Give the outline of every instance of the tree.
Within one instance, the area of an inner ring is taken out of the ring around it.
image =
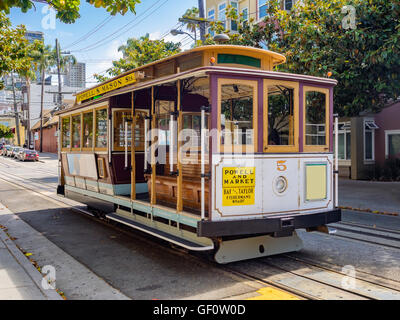
[[[68,24],[73,23],[80,17],[79,10],[80,12],[80,0],[2,0],[0,3],[0,10],[8,14],[10,13],[10,9],[14,7],[20,8],[22,12],[26,12],[34,7],[35,7],[34,2],[40,2],[49,4],[57,12],[56,17],[61,21]],[[136,14],[135,8],[138,3],[140,3],[140,0],[86,0],[86,2],[92,4],[97,8],[102,7],[106,9],[112,16],[118,14],[124,15],[128,10]]]
[[[180,52],[181,43],[166,42],[163,40],[150,40],[149,33],[139,39],[134,38],[128,39],[126,45],[121,46],[117,49],[123,54],[123,58],[117,61],[113,61],[113,67],[107,70],[107,73],[111,76],[116,76],[122,73],[139,67],[144,65],[167,57]],[[109,77],[96,74],[93,76],[99,81],[106,81]]]
[[[279,66],[277,70],[295,73],[326,77],[328,73],[332,73],[333,78],[338,79],[338,85],[335,90],[335,111],[342,116],[355,116],[365,110],[376,112],[390,101],[397,99],[400,95],[400,27],[399,23],[400,9],[400,3],[395,0],[333,0],[329,1],[317,0],[306,0],[297,3],[291,12],[281,10],[279,1],[271,0],[267,11],[268,15],[261,24],[245,24],[242,18],[239,24],[239,33],[232,36],[230,43],[262,47],[284,54],[287,58],[287,63]],[[345,23],[349,17],[349,4],[355,8],[356,18],[355,28],[347,28]],[[209,38],[207,43],[213,43]]]
[[[14,100],[14,110],[18,143],[20,145],[19,118],[15,90],[14,74],[18,74],[22,77],[31,77],[33,73],[32,70],[32,65],[33,59],[30,53],[34,51],[41,45],[37,41],[32,44],[31,45],[25,36],[26,30],[24,26],[18,26],[12,29],[10,20],[0,11],[0,77],[6,74],[10,74],[12,79],[13,94]]]
[[[13,138],[14,135],[11,129],[8,127],[4,125],[0,124],[0,138],[4,138],[8,139]]]
[[[41,75],[41,97],[40,128],[40,152],[42,152],[42,141],[43,133],[42,135],[43,121],[43,111],[44,95],[45,77],[45,73],[51,70],[52,68],[57,66],[57,48],[49,45],[45,46],[42,45],[30,54],[34,60],[37,70],[39,70]],[[67,55],[65,56],[60,56],[59,58],[60,70],[64,70],[70,64],[76,64],[76,58],[72,55]]]

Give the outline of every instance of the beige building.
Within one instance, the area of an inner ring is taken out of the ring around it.
[[[225,24],[225,28],[230,30],[234,32],[237,30],[237,23],[234,21],[226,21],[226,11],[229,5],[238,10],[238,14],[243,14],[244,19],[247,20],[254,19],[255,23],[263,20],[267,14],[266,12],[268,1],[266,0],[244,0],[240,1],[222,0],[206,0],[206,15],[207,19],[216,21],[220,21]],[[282,9],[291,10],[294,4],[297,0],[281,0],[282,4]],[[209,27],[207,32],[213,35]]]

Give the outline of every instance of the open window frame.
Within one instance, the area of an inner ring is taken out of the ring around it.
[[[224,79],[218,79],[218,123],[217,127],[218,133],[218,153],[238,153],[242,154],[249,153],[253,153],[257,152],[258,148],[258,81],[254,80],[243,80],[223,78]],[[241,85],[248,86],[253,88],[253,144],[251,145],[235,144],[231,146],[226,146],[221,143],[222,137],[221,123],[222,105],[222,85]]]
[[[303,89],[303,145],[304,143],[303,150],[304,152],[317,153],[325,153],[329,152],[330,148],[330,115],[331,111],[330,100],[330,90],[326,88],[317,87],[309,86],[304,86]],[[307,125],[306,121],[307,111],[307,92],[317,92],[325,94],[325,145],[307,145],[306,135],[307,133]]]
[[[263,147],[264,152],[271,153],[288,153],[299,152],[299,83],[292,81],[282,81],[269,79],[265,79],[263,86],[264,93],[264,97],[263,120],[264,127],[263,138],[264,142]],[[279,85],[287,87],[294,90],[293,97],[293,109],[294,117],[293,121],[294,131],[294,136],[293,140],[294,144],[290,145],[270,145],[268,140],[269,136],[269,121],[268,117],[269,113],[269,100],[268,87],[272,85]]]

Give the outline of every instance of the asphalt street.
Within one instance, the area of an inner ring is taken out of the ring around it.
[[[71,281],[71,273],[66,271],[70,267],[62,263],[56,266],[60,270],[57,285],[69,299],[91,299],[90,292],[96,292],[96,287],[84,288],[89,283],[94,287],[98,278],[110,286],[110,290],[119,292],[123,296],[133,299],[223,299],[235,297],[245,298],[254,296],[263,285],[236,276],[219,267],[209,263],[207,257],[195,257],[162,241],[155,239],[137,231],[111,227],[43,197],[34,192],[24,189],[17,185],[0,179],[0,201],[22,220],[49,241],[48,250],[43,247],[43,242],[27,241],[22,238],[15,240],[18,245],[33,253],[33,257],[40,266],[55,262],[53,246],[84,267],[85,272],[81,274],[78,267]],[[400,283],[400,271],[398,267],[400,260],[400,249],[324,234],[299,232],[305,247],[299,252],[290,254],[290,256],[321,264],[334,266],[339,269],[346,265],[354,266],[357,272],[395,281]],[[18,184],[25,182],[39,191],[54,193],[57,183],[57,168],[56,161],[50,160],[43,163],[22,163],[0,157],[0,178],[2,173],[10,180],[11,175]],[[345,211],[343,215],[344,221],[378,228],[400,230],[400,218],[349,211]],[[281,255],[262,259],[234,263],[230,267],[241,272],[250,273],[260,269],[259,263],[280,263]],[[263,266],[266,278],[269,272],[268,266]],[[95,281],[88,281],[91,272]]]

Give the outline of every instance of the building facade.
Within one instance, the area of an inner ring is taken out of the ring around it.
[[[400,159],[400,100],[384,108],[382,111],[376,114],[365,114],[361,116],[352,118],[341,118],[339,121],[339,141],[338,145],[340,176],[357,180],[362,179],[368,179],[377,165],[383,167],[387,159]]]
[[[65,85],[70,87],[74,87],[85,88],[86,86],[86,65],[87,64],[78,62],[74,65],[70,64],[67,71],[65,78]]]
[[[20,143],[18,143],[18,140],[16,128],[16,122],[14,117],[6,116],[0,116],[0,124],[5,125],[5,126],[10,128],[14,133],[14,137],[10,139],[1,139],[0,141],[3,142],[3,141],[9,144],[17,146],[23,146],[25,142],[25,127],[23,127],[20,121],[19,127],[20,137]]]
[[[215,21],[221,21],[225,26],[225,28],[234,32],[238,30],[237,21],[227,20],[226,15],[229,5],[237,10],[238,15],[243,15],[244,20],[247,21],[254,20],[255,23],[260,22],[267,16],[267,12],[268,0],[244,0],[240,1],[238,0],[234,1],[228,0],[206,0],[206,11],[205,13],[208,20]],[[297,0],[281,0],[281,8],[287,10],[291,10]],[[208,28],[207,32],[213,36],[212,29]]]
[[[45,110],[44,112],[42,129],[43,137],[42,144],[43,142],[42,152],[57,153],[58,149],[58,135],[57,131],[59,118],[58,116],[53,116],[52,110]],[[33,134],[34,140],[34,146],[35,150],[40,151],[40,137],[41,133],[40,128],[40,120],[34,124],[31,130]]]

